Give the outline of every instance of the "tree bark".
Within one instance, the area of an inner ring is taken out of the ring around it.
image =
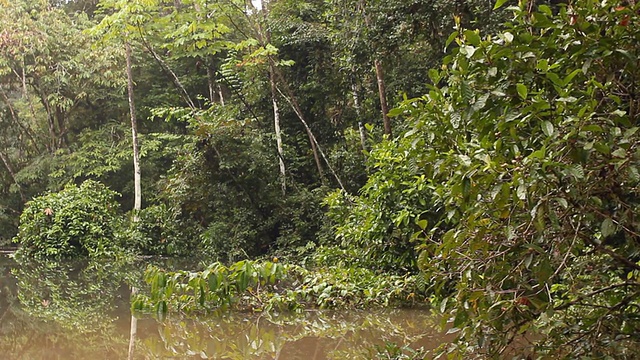
[[[212,72],[207,63],[206,65],[207,79],[209,95],[209,100],[212,104],[214,103],[216,99],[214,87],[215,86],[213,77]]]
[[[382,115],[384,127],[384,133],[390,137],[392,136],[392,130],[390,120],[388,114],[389,110],[386,98],[386,90],[384,78],[384,74],[380,60],[374,58],[374,63],[376,75]]]
[[[384,133],[390,137],[392,136],[392,130],[390,120],[388,116],[389,109],[388,108],[388,104],[386,98],[386,87],[385,85],[383,68],[380,60],[376,54],[374,54],[374,65],[376,76],[382,116],[384,127]],[[366,5],[364,0],[362,0],[360,4],[361,9],[364,15],[364,19],[366,27],[370,27],[370,20],[369,16],[366,12]]]
[[[125,46],[127,82],[127,86],[131,123],[133,148],[134,182],[134,222],[139,220],[138,214],[141,209],[142,196],[141,191],[141,172],[140,168],[137,126],[137,122],[135,108],[133,82],[131,59],[131,47],[128,41],[126,41]]]
[[[286,195],[286,167],[284,161],[284,155],[282,137],[280,123],[280,115],[277,100],[275,65],[273,61],[269,58],[269,76],[274,118],[274,129],[276,140],[278,156],[281,181],[282,194]],[[266,41],[262,41],[270,44],[270,32],[264,32],[260,24],[259,28],[261,35]],[[260,2],[265,19],[266,19],[268,12],[265,2],[262,0]],[[314,150],[314,155],[317,153]],[[317,157],[315,162],[318,162]]]
[[[366,161],[367,157],[366,152],[367,152],[366,141],[366,132],[363,123],[361,119],[361,112],[362,114],[361,108],[360,99],[358,95],[358,89],[357,85],[354,81],[352,84],[352,95],[354,103],[354,107],[358,118],[358,126],[360,138],[361,145],[365,161]]]
[[[280,116],[279,109],[277,101],[277,93],[275,80],[275,76],[271,67],[270,70],[270,76],[271,94],[273,106],[274,118],[274,128],[276,139],[277,149],[278,155],[281,180],[282,194],[285,195],[286,193],[286,167],[284,161],[284,155],[282,138],[280,124]]]
[[[135,348],[135,342],[137,335],[137,318],[132,312],[131,316],[130,329],[130,335],[128,351],[128,360],[133,360],[134,356]],[[131,289],[131,299],[133,302],[133,298],[137,292],[136,288],[132,286]]]

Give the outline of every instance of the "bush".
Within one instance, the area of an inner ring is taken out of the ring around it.
[[[186,220],[180,218],[178,211],[170,208],[163,204],[146,207],[139,212],[139,221],[131,223],[127,232],[122,236],[126,238],[127,248],[133,249],[134,253],[148,255],[179,256],[188,256],[201,249],[200,248],[199,240],[196,234],[198,229],[194,229],[195,225]]]
[[[338,194],[328,199],[342,241],[367,250],[369,256],[385,253],[385,246],[401,250],[414,243],[420,252],[416,263],[430,282],[433,298],[459,339],[447,347],[447,357],[504,358],[513,345],[526,337],[532,351],[543,358],[634,358],[640,348],[640,224],[637,217],[640,206],[640,136],[637,104],[640,44],[640,21],[640,4],[624,7],[617,2],[575,1],[568,5],[513,8],[515,19],[500,33],[483,38],[478,31],[460,29],[447,40],[457,44],[440,68],[428,72],[434,84],[422,98],[407,100],[389,114],[404,118],[409,131],[374,148],[369,156],[374,172],[358,197]]]
[[[19,234],[12,241],[22,244],[18,255],[38,258],[62,258],[86,256],[94,257],[114,254],[118,248],[116,237],[118,203],[114,200],[118,194],[110,190],[100,183],[93,181],[85,181],[81,186],[70,185],[61,191],[40,196],[35,198],[28,203],[20,218]]]

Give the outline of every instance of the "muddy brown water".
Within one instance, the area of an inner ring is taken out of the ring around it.
[[[360,310],[305,311],[299,314],[276,314],[228,313],[222,316],[202,317],[170,316],[162,322],[147,316],[136,318],[135,337],[132,355],[128,351],[131,338],[130,285],[141,283],[142,273],[148,262],[126,265],[103,263],[23,262],[19,265],[6,255],[0,255],[0,359],[278,359],[282,360],[359,359],[377,358],[378,351],[392,342],[399,347],[433,349],[449,340],[437,328],[437,320],[426,310],[389,309],[364,311]],[[184,264],[163,262],[164,267],[185,268]]]

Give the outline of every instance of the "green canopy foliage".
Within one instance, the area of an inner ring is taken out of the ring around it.
[[[119,206],[115,199],[117,194],[98,182],[92,181],[86,181],[79,186],[69,185],[59,192],[46,194],[35,198],[28,203],[20,218],[20,226],[18,234],[13,241],[21,244],[18,256],[40,258],[64,258],[84,256],[96,257],[113,256],[123,251],[117,242],[117,218]]]
[[[433,85],[423,97],[405,100],[391,115],[406,119],[408,130],[397,139],[377,146],[369,155],[375,171],[357,198],[337,194],[328,199],[344,244],[359,247],[374,259],[388,260],[388,248],[420,251],[417,266],[430,280],[437,307],[447,315],[459,341],[447,350],[462,356],[468,351],[494,357],[504,353],[514,341],[530,341],[533,353],[572,358],[606,357],[631,358],[638,349],[638,301],[640,265],[637,213],[640,157],[636,98],[640,33],[634,25],[639,20],[636,7],[619,8],[614,2],[579,1],[553,9],[543,4],[536,9],[512,7],[514,19],[498,34],[486,35],[459,27],[446,42],[458,44],[440,67],[429,72]],[[407,266],[416,257],[397,258],[397,266]]]

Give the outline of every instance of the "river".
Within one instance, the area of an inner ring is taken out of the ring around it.
[[[137,315],[133,323],[135,335],[132,340],[132,316],[130,310],[130,286],[141,287],[142,271],[151,260],[133,264],[119,265],[112,262],[23,262],[19,264],[5,255],[0,255],[0,358],[5,359],[241,359],[390,359],[402,352],[410,356],[413,349],[432,350],[446,341],[447,337],[436,329],[436,320],[427,310],[393,309],[361,310],[312,310],[293,314],[233,312],[215,316],[190,317],[172,314],[160,322],[150,316]],[[162,261],[162,266],[169,268],[184,267],[180,262]]]

